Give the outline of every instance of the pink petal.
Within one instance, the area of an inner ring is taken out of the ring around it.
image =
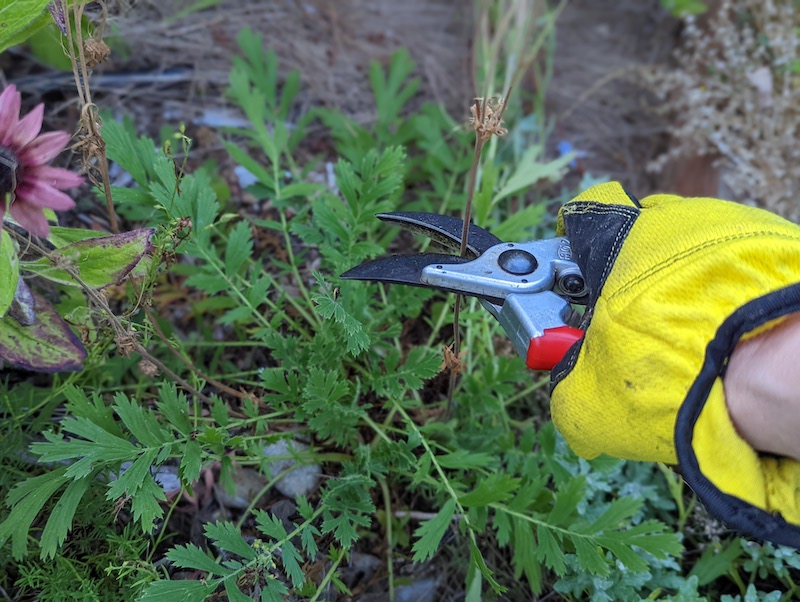
[[[41,129],[44,109],[44,104],[39,104],[34,109],[18,122],[16,130],[11,145],[15,149],[20,150],[32,141],[39,133]]]
[[[37,166],[26,170],[24,176],[25,181],[32,179],[36,179],[57,189],[65,189],[75,187],[80,185],[85,181],[82,177],[70,171],[65,169],[47,166]]]
[[[71,137],[69,133],[61,131],[55,131],[43,134],[39,136],[18,153],[18,158],[23,165],[28,166],[40,166],[46,164],[61,152],[65,147]]]
[[[46,237],[49,233],[49,225],[42,209],[31,205],[14,201],[11,205],[10,211],[15,220],[25,229],[32,234],[42,237]]]
[[[0,95],[0,144],[5,145],[9,144],[17,125],[21,102],[21,96],[17,91],[15,85],[10,85]]]
[[[68,210],[74,208],[75,203],[66,193],[62,192],[38,179],[29,179],[26,177],[23,182],[17,188],[15,192],[15,199],[14,204],[29,204],[37,207],[48,208],[58,211]]]

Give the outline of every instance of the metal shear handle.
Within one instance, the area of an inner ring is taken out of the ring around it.
[[[570,302],[577,303],[585,302],[587,293],[583,276],[575,263],[567,239],[559,238],[521,243],[504,242],[485,230],[471,224],[469,252],[473,258],[431,253],[386,257],[364,263],[343,274],[342,278],[387,282],[427,287],[477,297],[488,311],[497,318],[529,368],[537,370],[550,370],[561,360],[568,349],[583,336],[583,331],[568,326],[566,321],[570,311]],[[456,218],[434,214],[404,212],[377,215],[380,219],[428,236],[453,251],[459,249],[463,222]]]

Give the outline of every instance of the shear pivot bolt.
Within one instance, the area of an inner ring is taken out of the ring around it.
[[[561,279],[559,283],[560,286],[563,291],[570,295],[578,295],[584,292],[585,287],[585,283],[582,277],[576,274],[568,274]]]
[[[538,263],[535,257],[529,252],[519,249],[503,251],[498,258],[498,265],[506,272],[515,275],[525,275],[533,272],[538,268]]]

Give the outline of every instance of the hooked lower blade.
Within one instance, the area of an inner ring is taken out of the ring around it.
[[[421,281],[424,268],[431,265],[460,264],[470,262],[469,258],[437,253],[425,253],[413,255],[398,255],[380,258],[362,263],[342,274],[341,278],[351,280],[362,280],[401,284],[416,286],[428,286]]]
[[[410,231],[424,235],[448,249],[456,252],[460,250],[463,226],[463,220],[451,216],[420,212],[392,212],[378,214],[377,217],[383,221],[391,223]],[[470,260],[478,257],[488,249],[502,242],[499,238],[495,236],[488,231],[470,223],[467,248]],[[448,263],[463,263],[451,261]]]

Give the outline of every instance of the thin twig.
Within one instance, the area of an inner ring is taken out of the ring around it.
[[[470,169],[467,190],[467,199],[464,211],[460,250],[460,257],[466,257],[468,246],[469,227],[471,222],[472,207],[477,181],[477,177],[483,146],[494,135],[502,135],[506,132],[502,127],[502,120],[513,86],[511,86],[497,108],[490,106],[488,97],[477,99],[473,109],[473,124],[476,134],[473,161]],[[460,295],[455,299],[453,325],[453,351],[454,359],[449,378],[447,396],[447,416],[451,412],[453,404],[453,397],[461,365],[460,359],[461,339],[459,327],[461,299]]]

